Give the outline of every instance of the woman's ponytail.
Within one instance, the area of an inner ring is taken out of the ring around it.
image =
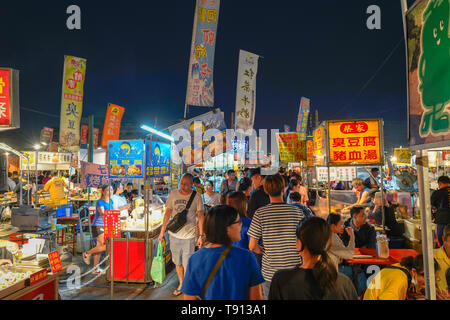
[[[331,242],[331,229],[324,219],[317,217],[311,217],[300,226],[297,231],[297,238],[302,242],[302,251],[305,247],[312,256],[320,256],[319,260],[312,269],[314,277],[317,282],[319,287],[323,289],[324,295],[335,288],[338,275],[335,265],[331,261],[328,255],[327,251]]]

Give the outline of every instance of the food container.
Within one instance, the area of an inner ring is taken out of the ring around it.
[[[386,236],[387,235],[382,234],[378,234],[376,238],[377,239],[376,248],[377,256],[380,258],[385,259],[389,258],[389,241]]]

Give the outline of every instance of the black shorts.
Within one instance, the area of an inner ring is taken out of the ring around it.
[[[92,226],[92,237],[95,238],[96,238],[100,235],[104,233],[104,228],[102,227],[96,226]]]

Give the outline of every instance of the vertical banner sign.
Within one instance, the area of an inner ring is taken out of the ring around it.
[[[411,151],[407,148],[395,148],[394,151],[394,156],[396,159],[397,160],[393,162],[394,164],[407,165],[411,165],[411,155],[412,155]]]
[[[215,46],[217,34],[217,27],[219,16],[220,0],[197,0],[191,46],[188,79],[186,99],[186,104],[194,106],[214,106],[214,101],[213,74]]]
[[[121,141],[108,141],[108,148],[110,175],[111,178],[143,178],[144,176],[143,168],[144,162],[144,144],[143,140],[126,140]]]
[[[48,254],[49,263],[53,274],[62,270],[62,266],[60,257],[58,251],[53,251]]]
[[[80,140],[80,124],[82,113],[83,91],[86,69],[86,59],[69,56],[65,56],[62,90],[61,116],[60,119],[60,146],[64,148],[69,147],[78,147]]]
[[[104,221],[104,234],[105,238],[111,238],[111,237],[115,238],[120,237],[121,227],[120,215],[120,211],[118,210],[105,210]]]
[[[0,131],[5,130],[20,128],[20,119],[19,96],[19,71],[14,69],[6,68],[0,70]]]
[[[34,170],[36,165],[36,152],[32,151],[32,152],[25,151],[21,153],[23,154],[22,161],[22,170],[28,170],[29,166],[31,170]]]
[[[83,146],[84,145],[88,144],[88,134],[89,126],[85,125],[82,125],[81,128],[81,133],[80,142]]]
[[[307,130],[310,108],[310,99],[303,97],[301,99],[299,110],[297,126],[297,130],[300,134],[300,140],[306,140]]]
[[[326,148],[325,129],[323,125],[322,125],[314,131],[313,138],[313,162],[314,166],[322,166],[326,165],[325,159],[326,157]]]
[[[42,131],[41,129],[40,140],[41,144],[45,144],[45,145],[49,146],[53,139],[53,128],[43,127]]]
[[[97,149],[99,140],[99,128],[94,128],[94,149]]]
[[[380,120],[362,120],[360,121],[328,121],[328,128],[329,150],[330,165],[373,165],[382,164],[382,151],[380,140]]]
[[[413,7],[406,15],[407,24],[408,72],[409,102],[408,114],[409,118],[409,134],[410,146],[426,145],[450,140],[450,32],[450,2],[446,0],[423,0]]]
[[[101,143],[102,148],[108,148],[108,141],[113,140],[119,140],[121,121],[125,110],[126,109],[120,106],[112,104],[109,104],[107,110],[104,125]],[[95,135],[95,129],[94,132]]]
[[[226,125],[222,113],[218,108],[206,113],[174,125],[168,128],[172,135],[177,129],[184,129],[190,132],[190,141],[189,146],[185,146],[180,150],[178,150],[180,157],[186,165],[198,164],[208,160],[210,158],[231,150],[232,146],[231,142],[227,142],[226,129]],[[196,132],[200,138],[196,138]]]
[[[313,140],[307,140],[307,166],[309,167],[313,167],[314,165],[314,144]]]
[[[237,86],[236,99],[236,107],[235,111],[236,119],[236,129],[241,129],[245,132],[253,129],[255,116],[256,100],[256,79],[258,68],[258,62],[259,56],[240,49]]]
[[[293,132],[289,133],[277,133],[277,140],[279,152],[279,157],[280,161],[287,162],[295,162],[306,161],[306,140],[299,140],[299,132]]]
[[[146,141],[146,173],[147,177],[159,177],[170,176],[171,145],[165,143],[155,142]]]

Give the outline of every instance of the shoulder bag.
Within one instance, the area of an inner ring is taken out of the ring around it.
[[[193,191],[187,204],[185,209],[174,216],[167,226],[167,230],[173,232],[171,233],[176,233],[183,228],[187,221],[187,217],[188,211],[191,205],[196,194],[196,191]]]

